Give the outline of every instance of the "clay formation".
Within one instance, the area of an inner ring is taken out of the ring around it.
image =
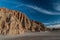
[[[24,14],[20,12],[13,10],[9,10],[5,8],[0,8],[0,34],[5,35],[12,35],[23,34],[24,32],[28,32],[28,31],[32,32],[36,32],[45,31],[45,26],[41,23],[31,20]]]

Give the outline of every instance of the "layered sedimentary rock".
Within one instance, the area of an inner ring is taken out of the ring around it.
[[[29,18],[24,14],[20,12],[13,10],[9,10],[5,8],[0,8],[0,34],[5,35],[10,35],[23,34],[24,32],[28,32],[29,31],[33,32],[40,31],[38,32],[42,31],[45,31],[45,26],[41,23],[31,20],[29,20]]]

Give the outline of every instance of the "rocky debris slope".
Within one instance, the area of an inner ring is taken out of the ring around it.
[[[13,10],[9,10],[5,8],[0,8],[0,34],[5,35],[10,35],[23,34],[25,32],[31,31],[32,32],[41,31],[45,31],[45,26],[41,23],[31,20],[29,20],[27,16],[24,14],[20,12]]]

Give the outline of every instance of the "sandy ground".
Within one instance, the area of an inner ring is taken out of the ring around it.
[[[0,35],[0,40],[60,40],[60,32],[56,32],[58,31],[54,32],[39,32],[27,33],[21,35],[9,36],[4,35],[6,36],[4,36]]]

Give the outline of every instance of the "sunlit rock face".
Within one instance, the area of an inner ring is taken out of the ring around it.
[[[39,31],[45,31],[45,26],[41,23],[31,20],[29,20],[29,18],[24,14],[20,12],[12,10],[9,10],[4,8],[0,8],[0,34],[5,35],[10,35],[23,34],[25,32],[29,32],[27,31],[32,32],[39,32],[37,31],[41,32]]]

